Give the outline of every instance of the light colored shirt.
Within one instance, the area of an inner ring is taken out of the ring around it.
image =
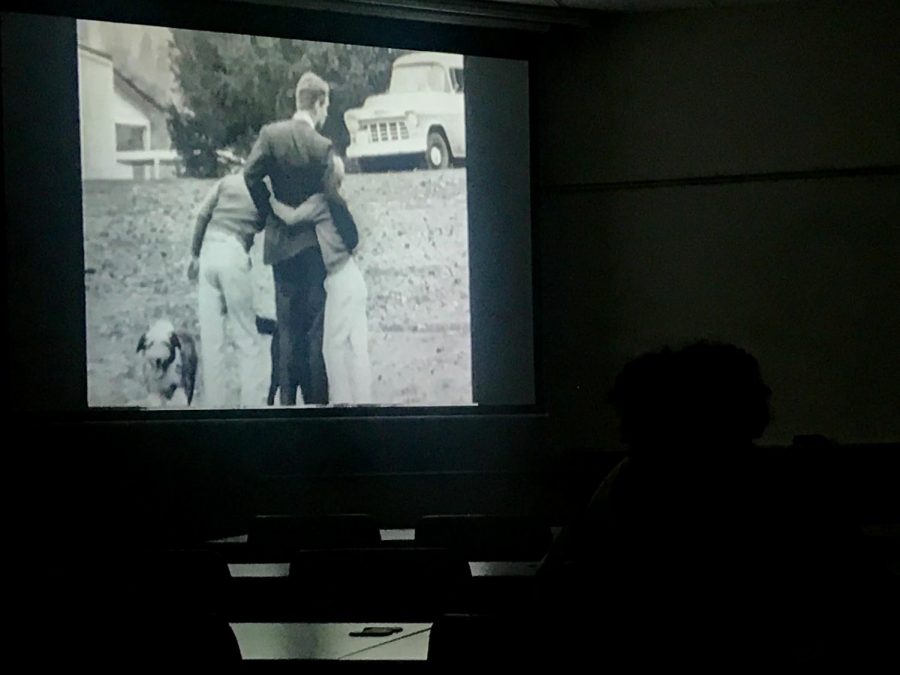
[[[241,173],[227,175],[221,179],[212,187],[198,210],[192,244],[192,255],[199,256],[203,240],[207,232],[216,231],[237,237],[248,252],[252,245],[255,234],[261,230],[264,224],[260,217]]]
[[[314,224],[317,238],[326,269],[329,274],[335,272],[341,268],[351,254],[337,229],[327,199],[323,193],[317,193],[311,196],[293,211],[290,222],[294,224],[302,222],[310,222]]]

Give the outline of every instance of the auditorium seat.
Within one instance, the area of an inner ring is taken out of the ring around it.
[[[551,527],[535,518],[520,516],[509,516],[470,514],[466,515],[428,515],[419,519],[415,527],[415,545],[444,547],[458,552],[470,561],[530,561],[539,560],[545,555],[552,541]]]
[[[291,560],[289,577],[293,596],[308,620],[329,621],[404,620],[408,621],[431,620],[446,609],[448,603],[470,577],[469,566],[463,558],[445,549],[402,547],[383,547],[366,549],[343,549],[298,551]]]
[[[506,670],[525,670],[522,666],[527,663],[534,666],[545,653],[544,648],[552,649],[551,645],[544,644],[540,637],[539,622],[530,620],[526,614],[516,617],[479,614],[445,614],[436,618],[430,631],[427,661],[437,671],[459,673],[460,669],[479,668],[485,666],[500,667]]]
[[[289,555],[294,551],[302,549],[317,549],[377,547],[381,542],[379,524],[373,517],[363,514],[341,514],[321,516],[266,515],[257,515],[251,523],[248,535],[248,546],[257,553],[269,555]]]

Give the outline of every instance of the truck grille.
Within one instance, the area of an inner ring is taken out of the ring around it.
[[[364,128],[368,133],[369,141],[373,143],[401,140],[405,140],[409,138],[409,133],[405,121],[380,122],[367,124]]]

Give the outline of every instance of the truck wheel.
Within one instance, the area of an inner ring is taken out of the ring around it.
[[[451,158],[449,148],[445,139],[442,133],[438,131],[433,131],[428,134],[426,154],[426,163],[429,169],[443,169],[449,167]]]

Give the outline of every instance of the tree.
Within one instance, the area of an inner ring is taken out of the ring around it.
[[[311,69],[331,84],[331,108],[323,131],[341,152],[349,143],[349,136],[342,119],[347,109],[361,105],[366,97],[387,90],[392,62],[404,52],[394,49],[187,30],[173,30],[172,59],[175,77],[183,97],[183,110],[171,109],[169,124],[173,143],[183,159],[188,175],[207,176],[219,174],[215,151],[228,149],[241,156],[248,153],[261,126],[272,121],[289,117],[294,111],[294,87],[301,74]]]
[[[168,124],[171,139],[181,158],[185,174],[189,176],[201,178],[209,178],[221,175],[222,169],[218,161],[216,151],[218,146],[217,142],[206,133],[203,122],[198,120],[192,113],[179,111],[173,104],[169,109]]]

